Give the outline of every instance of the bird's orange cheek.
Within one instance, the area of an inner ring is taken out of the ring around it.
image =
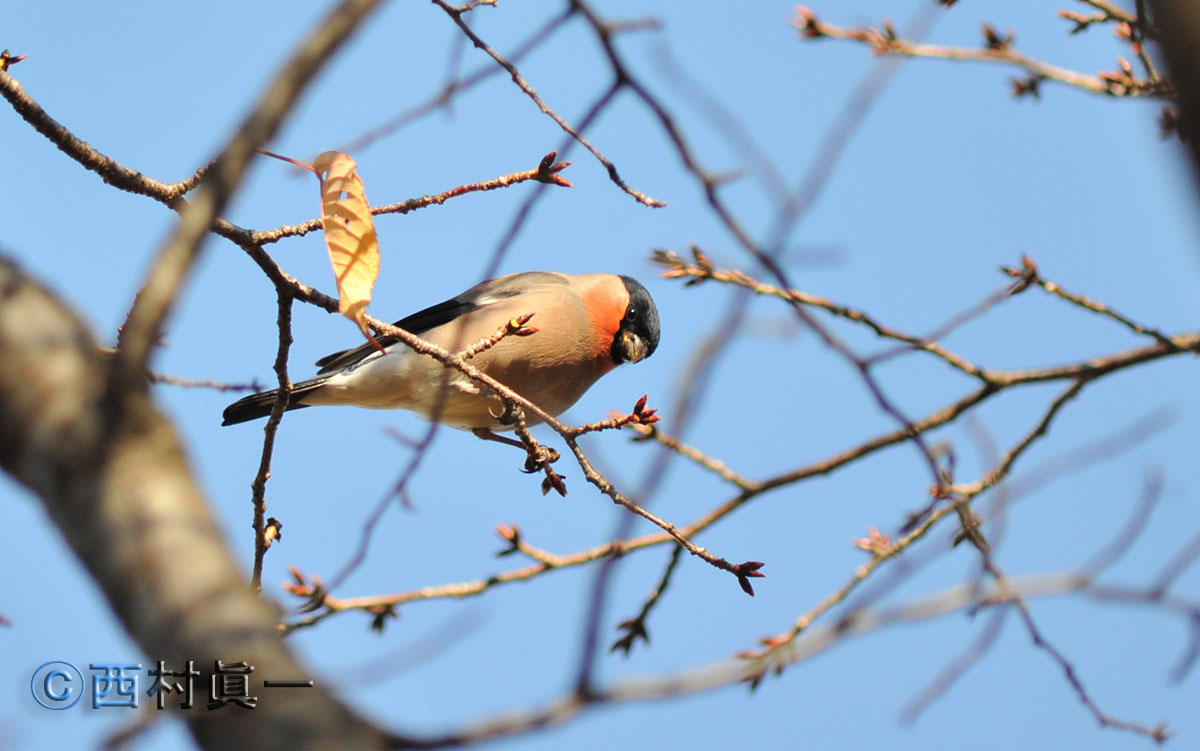
[[[585,294],[584,300],[589,316],[595,327],[595,339],[593,343],[593,355],[597,362],[597,367],[602,367],[601,375],[616,366],[611,357],[612,346],[629,303],[627,294],[614,293],[605,286],[599,286]]]

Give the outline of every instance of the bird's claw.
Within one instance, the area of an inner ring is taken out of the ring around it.
[[[538,444],[533,447],[527,447],[528,453],[524,467],[522,471],[528,474],[539,472],[549,465],[552,464],[560,459],[560,454],[556,449]]]
[[[489,413],[500,425],[509,426],[514,425],[518,419],[514,408],[514,404],[510,402],[506,402],[503,411],[498,415],[489,409]]]

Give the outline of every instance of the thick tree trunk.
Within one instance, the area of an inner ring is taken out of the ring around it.
[[[207,685],[196,685],[196,707],[182,712],[199,744],[209,749],[383,749],[385,737],[320,688],[262,690],[262,679],[306,679],[311,677],[282,644],[271,608],[251,591],[238,571],[192,475],[170,424],[155,410],[143,385],[123,394],[109,393],[109,356],[97,349],[91,335],[71,312],[8,261],[0,257],[0,465],[41,499],[53,520],[106,595],[117,616],[144,651],[149,664],[161,659],[177,670],[185,660],[194,660],[198,669],[210,670],[214,660],[253,664],[249,693],[260,698],[251,712],[235,706],[206,710]]]
[[[1158,32],[1165,55],[1170,78],[1178,88],[1180,97],[1180,130],[1190,151],[1195,175],[1200,179],[1200,4],[1192,0],[1151,0],[1152,19]]]

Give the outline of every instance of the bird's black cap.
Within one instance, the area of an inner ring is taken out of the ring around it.
[[[645,352],[639,359],[649,357],[657,348],[660,337],[660,320],[656,305],[647,289],[635,279],[624,275],[620,277],[629,295],[629,303],[620,325],[613,349],[613,360],[619,363],[629,359],[621,349],[621,335],[625,333],[635,335],[644,344]]]

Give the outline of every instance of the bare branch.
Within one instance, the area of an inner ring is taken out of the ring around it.
[[[179,199],[196,185],[212,165],[205,166],[189,177],[175,183],[164,183],[124,166],[79,138],[47,113],[27,94],[16,79],[0,68],[0,93],[23,119],[66,154],[86,169],[97,174],[107,183],[121,190],[147,196],[174,207]]]
[[[905,343],[916,349],[928,352],[955,368],[987,383],[987,375],[976,365],[945,349],[931,338],[918,337],[883,325],[867,314],[854,308],[794,289],[785,289],[757,281],[745,273],[735,269],[717,269],[697,247],[692,250],[697,259],[695,263],[689,263],[673,252],[665,250],[655,250],[653,261],[668,268],[661,276],[665,278],[689,278],[689,283],[710,280],[732,284],[748,289],[760,295],[770,295],[787,301],[821,309],[835,316],[861,324],[872,330],[877,336]]]
[[[1002,268],[1009,275],[1024,278],[1048,292],[1079,307],[1114,320],[1137,334],[1152,337],[1158,342],[1170,345],[1170,339],[1159,330],[1144,326],[1124,316],[1108,305],[1090,299],[1085,296],[1067,291],[1056,283],[1042,278],[1031,260],[1025,257],[1023,269]]]
[[[767,672],[810,659],[856,636],[864,635],[891,626],[925,621],[1003,601],[1014,594],[1026,599],[1076,593],[1103,598],[1102,589],[1094,589],[1087,578],[1069,572],[1025,577],[1010,580],[1007,588],[992,587],[980,592],[968,585],[956,585],[935,594],[913,600],[893,608],[861,611],[839,623],[813,629],[784,648],[772,649],[698,667],[671,675],[621,680],[607,686],[595,687],[586,696],[573,691],[541,707],[516,711],[468,725],[440,736],[409,740],[402,748],[461,747],[559,725],[569,721],[588,709],[610,704],[645,701],[695,694],[761,678]],[[1168,736],[1166,727],[1145,728],[1154,740]]]
[[[654,440],[699,465],[718,475],[727,481],[745,491],[755,491],[759,489],[758,483],[743,476],[731,469],[721,460],[711,457],[665,433],[656,426],[649,426],[635,423],[628,426],[641,436],[641,440]]]
[[[440,205],[453,198],[471,193],[496,190],[531,181],[571,188],[571,183],[557,173],[569,166],[571,162],[554,162],[557,152],[551,152],[544,157],[537,168],[505,175],[474,183],[459,186],[440,193],[371,208],[371,215],[404,214],[434,205]],[[288,237],[299,237],[322,228],[322,218],[315,218],[296,225],[287,225],[270,230],[248,232],[244,241],[230,237],[240,244],[246,242],[261,246],[279,241]]]
[[[998,609],[990,615],[984,627],[973,641],[966,647],[923,689],[902,710],[901,717],[903,722],[913,722],[931,704],[946,693],[954,683],[984,656],[1001,633],[1007,614],[1007,609]]]
[[[279,288],[277,292],[278,300],[278,347],[274,367],[278,381],[278,392],[264,428],[264,438],[258,471],[251,485],[251,502],[254,510],[252,526],[254,534],[254,559],[250,586],[260,592],[263,561],[270,542],[267,538],[265,489],[270,472],[275,436],[290,399],[291,382],[287,370],[287,363],[290,347],[293,342],[291,331],[291,311],[294,298],[286,288]]]
[[[673,574],[679,562],[683,548],[677,545],[672,551],[671,555],[658,584],[650,593],[639,612],[636,616],[621,623],[616,627],[626,632],[610,646],[610,651],[614,652],[619,650],[628,656],[638,638],[649,646],[650,638],[646,623],[649,615],[660,600],[670,583]]]
[[[221,392],[245,392],[260,391],[264,389],[258,382],[244,383],[228,383],[207,379],[193,379],[160,373],[152,373],[148,376],[152,382],[176,386],[183,388],[204,388],[211,389]]]
[[[1119,97],[1142,97],[1174,98],[1174,90],[1158,78],[1151,64],[1148,78],[1140,78],[1125,69],[1091,75],[1058,66],[1027,56],[1016,49],[1011,35],[1003,37],[984,24],[986,46],[978,48],[921,43],[899,38],[891,27],[841,27],[822,21],[808,8],[800,5],[794,23],[801,37],[807,39],[831,38],[848,40],[867,44],[875,54],[919,58],[1000,63],[1022,69],[1033,75],[1028,80],[1014,81],[1014,96],[1038,95],[1037,84],[1044,80],[1052,80],[1093,93]]]
[[[513,81],[538,107],[541,112],[551,118],[560,128],[588,150],[606,169],[612,182],[640,203],[649,207],[656,208],[664,207],[667,203],[651,197],[629,186],[620,176],[614,164],[586,139],[581,134],[580,130],[573,127],[544,102],[534,89],[524,78],[514,64],[506,59],[479,37],[462,19],[464,8],[453,6],[443,0],[432,1],[445,11],[476,48],[480,49],[488,55],[509,74]]]
[[[437,94],[378,125],[371,128],[349,144],[338,150],[355,153],[370,146],[376,141],[437,110],[450,105],[455,96],[500,73],[503,69],[497,66],[487,65],[461,78],[452,77]],[[549,19],[516,48],[507,58],[513,65],[517,64],[528,54],[539,47],[574,15],[574,10],[568,7],[561,13]],[[457,37],[465,42],[467,37]]]

